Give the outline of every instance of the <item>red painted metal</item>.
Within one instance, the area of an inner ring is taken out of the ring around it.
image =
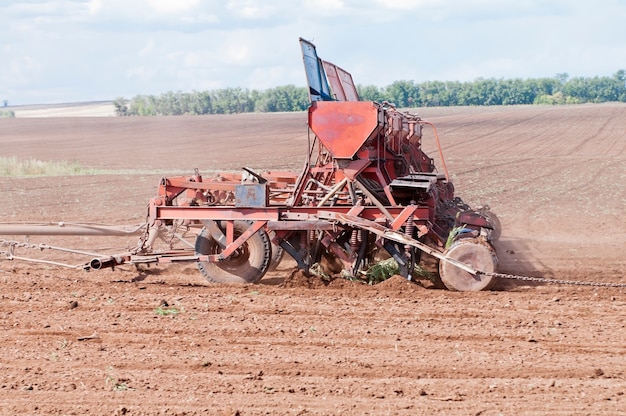
[[[309,126],[323,144],[336,159],[351,159],[364,143],[375,131],[379,126],[377,109],[372,102],[341,102],[320,101],[312,103],[309,112]]]
[[[354,84],[351,74],[332,63],[322,60],[322,64],[327,75],[331,90],[333,91],[335,99],[341,101],[359,101],[359,96],[355,85]]]

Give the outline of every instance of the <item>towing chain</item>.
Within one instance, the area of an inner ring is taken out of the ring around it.
[[[5,255],[8,259],[12,259],[16,249],[18,248],[33,249],[41,251],[46,250],[60,250],[65,251],[65,250],[42,243],[38,244],[30,243],[26,242],[22,242],[11,240],[0,239],[0,247],[7,247],[10,249],[7,251],[0,251],[0,255]]]
[[[30,243],[14,241],[10,240],[0,239],[0,247],[7,247],[10,249],[7,251],[0,251],[0,255],[5,256],[10,260],[12,259],[16,248],[38,249],[41,250],[48,248],[44,245],[38,245]]]
[[[41,251],[46,250],[52,250],[76,253],[79,254],[89,254],[77,250],[65,249],[60,247],[56,247],[41,243],[42,244],[36,244],[11,240],[0,239],[0,247],[8,247],[8,250],[0,250],[0,258],[4,257],[8,260],[16,260],[36,263],[47,264],[69,268],[77,269],[82,267],[82,265],[72,265],[54,261],[30,258],[15,256],[15,249],[20,248],[33,249]]]
[[[565,280],[548,278],[533,277],[489,272],[483,272],[480,274],[503,279],[538,282],[547,284],[570,285],[604,287],[609,287],[626,288],[626,283],[608,283],[602,282],[580,281]]]

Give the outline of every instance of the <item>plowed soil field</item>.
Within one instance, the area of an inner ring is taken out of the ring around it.
[[[503,223],[503,235],[496,248],[503,273],[584,282],[594,285],[543,284],[507,279],[488,292],[460,293],[434,289],[424,282],[410,283],[396,276],[373,287],[338,279],[329,284],[294,273],[294,263],[287,259],[257,285],[218,285],[206,283],[193,264],[137,270],[131,266],[90,272],[0,258],[0,415],[59,415],[404,415],[427,414],[482,415],[611,415],[626,414],[626,289],[602,284],[626,282],[626,105],[620,104],[547,107],[427,108],[416,112],[438,126],[446,161],[459,195],[472,206],[488,204]],[[307,149],[306,113],[192,117],[121,118],[109,117],[0,119],[0,156],[49,161],[76,161],[82,166],[108,170],[96,175],[25,178],[0,177],[0,222],[94,222],[108,224],[140,224],[145,219],[146,205],[162,175],[241,169],[301,169]],[[135,244],[136,238],[30,237],[29,242],[116,254]],[[47,251],[21,249],[16,255],[30,257],[49,256]],[[428,133],[423,140],[428,154],[436,156],[434,139]]]

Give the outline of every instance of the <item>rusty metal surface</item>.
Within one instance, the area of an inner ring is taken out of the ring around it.
[[[309,112],[309,125],[312,130],[330,152],[335,159],[351,159],[379,125],[379,110],[373,102],[330,102],[320,101],[312,103]]]

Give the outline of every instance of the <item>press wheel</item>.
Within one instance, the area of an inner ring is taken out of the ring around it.
[[[469,238],[457,240],[443,253],[448,257],[459,261],[470,266],[476,270],[486,272],[495,272],[497,265],[497,257],[494,249],[486,240],[478,238]],[[496,283],[496,278],[492,276],[487,276],[483,274],[474,275],[442,259],[439,264],[439,271],[440,277],[445,286],[450,290],[459,291],[477,291],[490,289]]]
[[[203,276],[210,282],[219,283],[258,283],[269,269],[272,258],[272,250],[270,240],[265,230],[260,230],[255,233],[232,254],[227,258],[218,262],[198,262],[198,267]],[[203,228],[196,240],[195,248],[196,254],[211,255],[218,254],[222,251],[222,247],[212,236],[207,228]],[[234,221],[234,239],[238,238],[249,228],[249,224],[243,221]]]

